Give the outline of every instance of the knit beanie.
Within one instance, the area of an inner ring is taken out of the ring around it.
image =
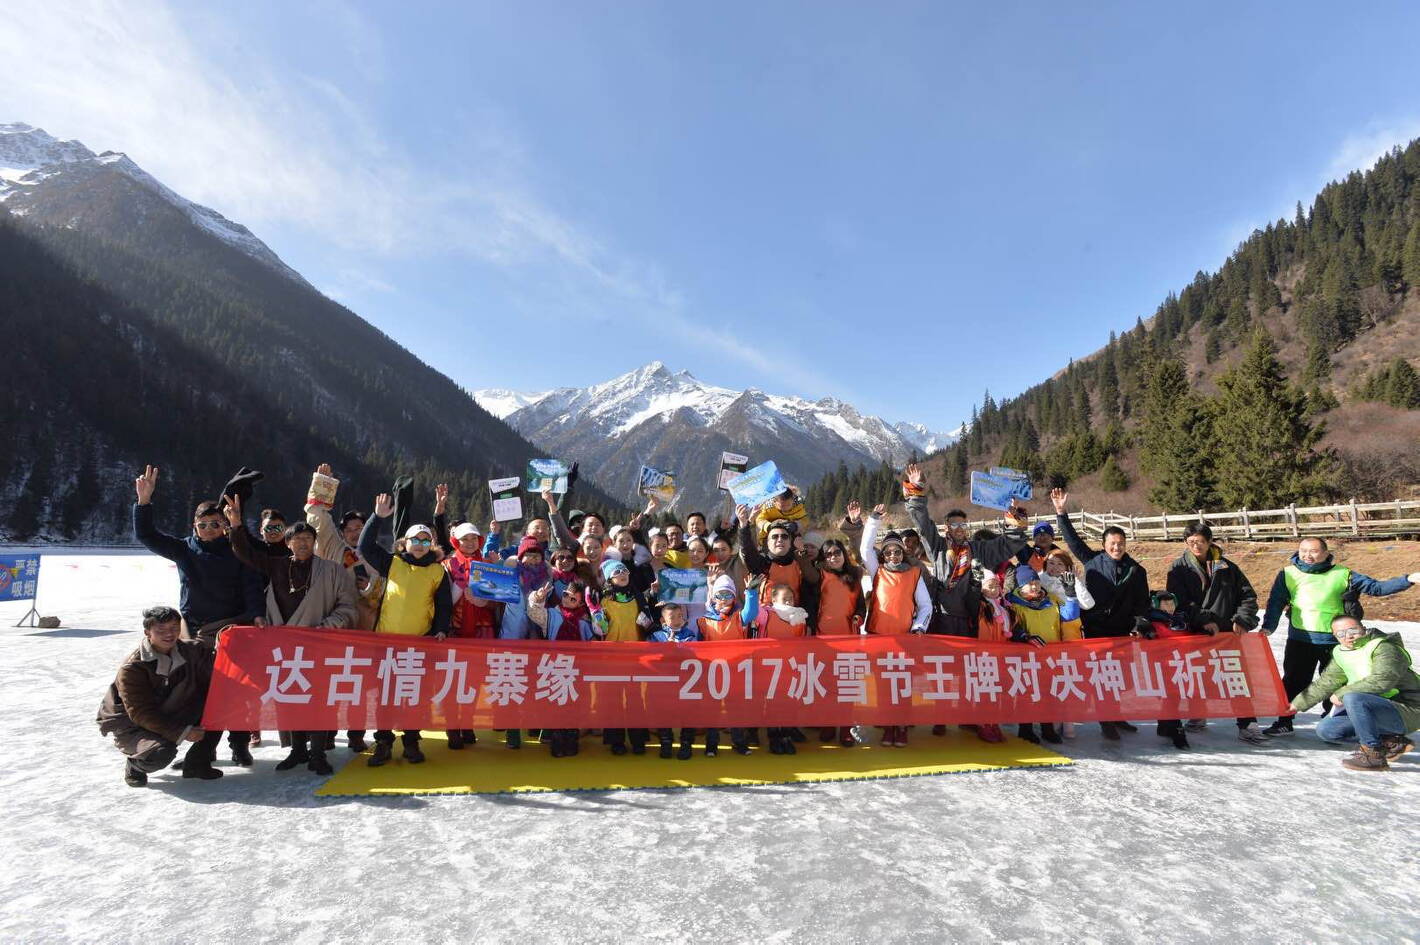
[[[525,536],[519,543],[517,550],[517,558],[520,560],[526,554],[531,551],[535,551],[540,553],[544,553],[544,549],[541,543],[535,538],[531,536]]]
[[[1022,586],[1038,580],[1039,576],[1035,570],[1028,565],[1022,564],[1015,569],[1015,574],[1017,585]]]
[[[609,558],[602,562],[600,568],[603,579],[608,585],[612,581],[616,573],[620,571],[629,571],[626,565],[620,560]]]

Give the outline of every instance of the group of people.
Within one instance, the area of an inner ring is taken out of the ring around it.
[[[190,535],[179,539],[156,529],[151,502],[160,474],[151,466],[135,481],[134,534],[141,545],[177,564],[179,603],[143,612],[144,641],[122,664],[101,706],[98,722],[126,756],[125,781],[139,787],[191,743],[181,763],[184,778],[220,778],[214,762],[222,734],[199,728],[216,640],[225,627],[249,624],[357,629],[395,635],[609,642],[679,642],[836,635],[928,633],[1045,647],[1072,639],[1274,631],[1284,613],[1290,614],[1282,677],[1294,714],[1325,700],[1329,714],[1317,730],[1324,739],[1360,742],[1346,767],[1380,771],[1412,746],[1406,734],[1420,727],[1420,685],[1400,638],[1364,628],[1358,597],[1391,595],[1420,582],[1420,571],[1381,582],[1335,564],[1323,539],[1307,537],[1274,581],[1260,621],[1257,594],[1240,568],[1223,554],[1206,522],[1192,523],[1161,587],[1129,553],[1125,531],[1107,527],[1099,550],[1085,544],[1066,514],[1067,494],[1052,490],[1055,520],[1029,527],[1025,508],[1010,508],[1004,533],[969,533],[965,511],[951,510],[940,528],[930,517],[922,469],[909,463],[902,484],[908,527],[885,530],[885,507],[849,503],[834,535],[809,529],[803,504],[791,487],[757,510],[743,506],[713,527],[702,512],[656,527],[658,503],[612,527],[598,513],[562,512],[556,494],[542,492],[547,516],[530,519],[514,541],[499,523],[448,522],[446,486],[437,486],[430,524],[410,523],[413,495],[408,479],[376,499],[372,515],[351,509],[337,519],[314,485],[331,477],[329,466],[318,467],[300,520],[291,522],[276,508],[262,508],[253,534],[243,511],[261,474],[243,467],[218,498],[196,506]],[[647,728],[602,731],[612,754],[644,754],[654,732],[662,758],[692,758],[692,729],[673,732],[647,719]],[[276,767],[328,774],[336,732],[280,733],[290,752]],[[484,561],[512,564],[520,592],[516,601],[495,604],[470,590],[470,577]],[[689,603],[657,599],[664,568],[701,569],[708,587],[704,600]],[[397,733],[381,729],[368,745],[363,731],[346,732],[349,748],[377,767],[391,762]],[[1239,738],[1254,745],[1293,734],[1290,714],[1261,729],[1256,719],[1237,719]],[[1075,736],[1074,725],[1018,723],[1019,737],[1056,743]],[[576,755],[583,731],[567,729],[540,733],[554,757]],[[250,767],[261,733],[228,732],[233,762]],[[1204,720],[1162,720],[1156,731],[1181,749]],[[768,751],[792,754],[807,735],[797,728],[768,728]],[[760,742],[758,729],[729,728],[730,747],[742,755]],[[419,731],[398,732],[404,762],[423,763]],[[850,747],[858,740],[852,728],[824,728],[818,737]],[[1137,727],[1122,720],[1099,723],[1103,738],[1116,741]],[[885,727],[882,745],[906,746],[909,729]],[[477,740],[472,730],[445,733],[455,751]],[[969,727],[988,743],[1005,739],[999,725]],[[705,755],[718,754],[720,731],[706,731]],[[382,525],[394,518],[393,548],[380,543]],[[522,732],[503,732],[507,748],[522,748]]]

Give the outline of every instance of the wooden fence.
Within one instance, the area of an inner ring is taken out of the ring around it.
[[[1359,503],[1353,499],[1349,503],[1304,507],[1290,505],[1284,508],[1263,510],[1209,511],[1142,516],[1082,511],[1070,513],[1071,520],[1081,535],[1101,539],[1105,527],[1116,526],[1123,528],[1130,540],[1182,540],[1184,528],[1192,521],[1208,521],[1215,537],[1248,540],[1294,540],[1306,536],[1363,538],[1420,535],[1420,500],[1397,500],[1375,503]],[[972,530],[986,528],[998,531],[1005,526],[1000,518],[971,522],[967,526]],[[1041,521],[1054,522],[1054,516],[1031,516],[1031,525]]]

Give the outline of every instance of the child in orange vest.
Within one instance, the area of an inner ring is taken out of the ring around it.
[[[904,542],[897,532],[888,532],[883,538],[881,551],[875,547],[885,505],[875,507],[864,528],[860,548],[865,571],[872,583],[869,597],[867,633],[891,635],[910,633],[925,633],[932,614],[932,602],[919,567],[908,559]],[[887,726],[881,743],[888,747],[906,747],[909,726]]]
[[[744,607],[737,609],[737,596],[733,580],[716,564],[709,567],[710,593],[707,606],[708,614],[697,619],[700,640],[706,641],[739,640],[747,638],[758,614],[758,588],[754,586],[746,587]],[[744,727],[730,727],[731,746],[738,755],[749,754],[748,733]],[[706,732],[705,756],[712,757],[718,754],[719,728],[709,728]]]
[[[793,589],[787,585],[779,584],[769,588],[770,606],[760,610],[753,623],[755,638],[780,639],[794,639],[808,635],[808,612],[797,604]],[[770,752],[774,754],[796,754],[793,727],[769,727],[767,731]]]

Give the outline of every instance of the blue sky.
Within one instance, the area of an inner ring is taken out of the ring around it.
[[[985,388],[1009,396],[1095,348],[1204,269],[1214,269],[1251,229],[1308,202],[1323,183],[1420,134],[1420,58],[1414,55],[1420,8],[1404,3],[1368,5],[1359,17],[1324,4],[1009,4],[1004,12],[965,4],[716,3],[368,4],[66,4],[21,0],[0,24],[0,121],[26,121],[99,150],[122,150],[173,188],[246,224],[310,280],[464,385],[532,389],[597,382],[656,358],[720,385],[845,399],[870,412],[944,428],[965,418]]]

